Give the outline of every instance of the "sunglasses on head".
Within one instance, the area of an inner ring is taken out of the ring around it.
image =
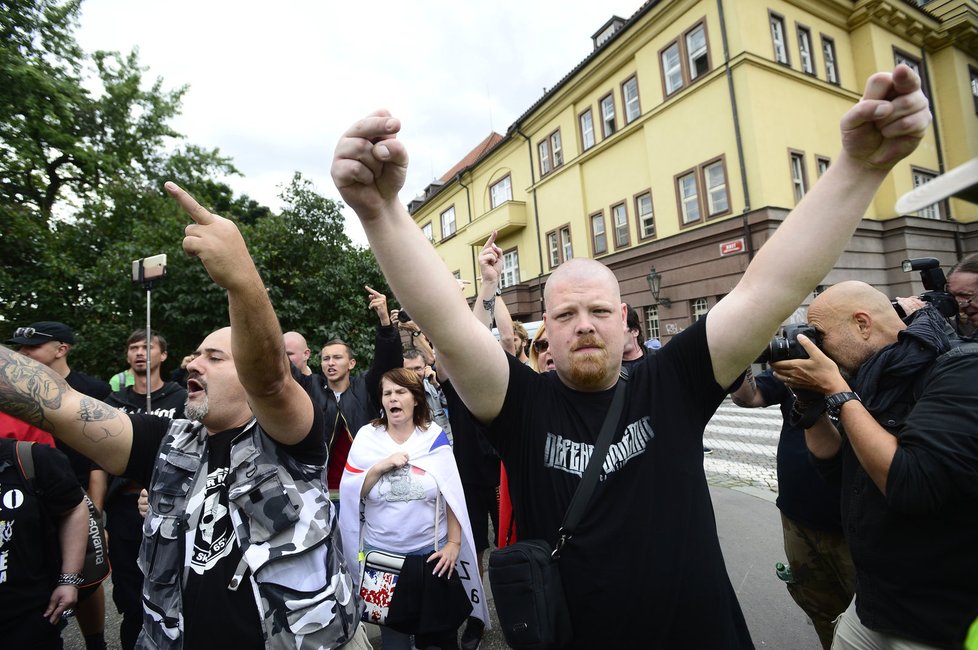
[[[535,351],[539,354],[545,352],[549,349],[549,341],[546,339],[540,339],[533,342],[533,347]]]
[[[46,333],[37,331],[34,327],[19,327],[14,332],[14,337],[20,337],[31,338],[35,336],[41,336],[49,338],[53,338],[53,335]]]

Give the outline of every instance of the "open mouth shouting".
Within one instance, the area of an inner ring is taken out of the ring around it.
[[[207,394],[207,386],[206,381],[202,379],[199,375],[192,375],[188,378],[187,383],[188,399]]]

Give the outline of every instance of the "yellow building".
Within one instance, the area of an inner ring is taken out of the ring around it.
[[[900,271],[901,259],[932,254],[947,265],[978,248],[978,206],[954,198],[911,215],[896,215],[895,200],[917,185],[978,155],[978,4],[973,0],[934,0],[921,6],[906,0],[671,0],[646,2],[630,19],[614,17],[593,34],[594,50],[509,127],[505,135],[492,134],[408,206],[413,216],[458,278],[477,280],[477,251],[494,228],[504,253],[503,297],[516,317],[533,321],[543,312],[542,286],[552,269],[572,256],[599,258],[619,276],[624,300],[642,310],[647,335],[666,339],[703,314],[734,286],[753,255],[832,160],[840,146],[838,119],[860,96],[868,74],[905,62],[921,74],[936,120],[919,149],[891,172],[827,283],[858,277],[895,296],[922,290],[918,279]],[[651,295],[649,277],[654,269],[662,286],[657,299]]]

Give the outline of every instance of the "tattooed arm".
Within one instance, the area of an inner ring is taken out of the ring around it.
[[[132,425],[128,416],[98,400],[74,391],[59,375],[40,363],[0,345],[0,410],[52,434],[95,462],[110,473],[119,475],[123,473],[128,463],[132,442]]]

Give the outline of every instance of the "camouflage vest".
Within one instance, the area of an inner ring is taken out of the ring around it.
[[[259,611],[263,613],[264,644],[268,648],[301,650],[339,647],[353,637],[360,619],[360,600],[354,596],[352,581],[335,538],[328,495],[323,486],[323,467],[298,464],[252,421],[232,443],[227,485],[232,521],[244,557],[227,589],[250,588],[254,592]],[[183,590],[189,565],[185,557],[188,535],[195,535],[199,513],[189,512],[189,503],[200,509],[206,482],[207,434],[201,425],[184,420],[173,420],[162,442],[149,489],[149,511],[144,519],[139,565],[145,577],[143,590],[144,622],[137,647],[179,649],[183,647]],[[251,577],[243,579],[248,568]]]

